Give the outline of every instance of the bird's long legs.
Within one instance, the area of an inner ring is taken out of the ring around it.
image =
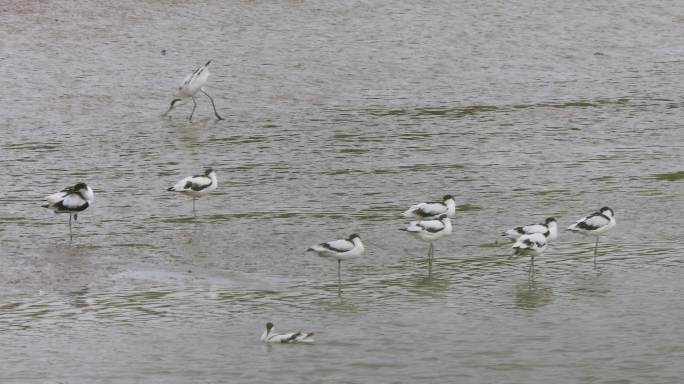
[[[197,106],[196,100],[195,99],[193,95],[191,98],[193,102],[193,108],[189,117],[189,121],[191,121],[194,113]]]
[[[595,245],[594,254],[594,265],[596,268],[597,260],[597,249],[599,241],[599,236],[597,236]]]
[[[428,251],[428,270],[429,276],[431,276],[432,266],[432,261],[434,252],[434,248],[433,243],[430,243]]]
[[[72,214],[69,214],[69,226],[70,242],[71,242],[73,238],[72,235]]]
[[[338,295],[341,295],[341,261],[342,260],[338,259],[338,266],[337,270],[338,274]]]
[[[534,274],[534,262],[535,258],[534,255],[531,255],[530,268],[528,274],[528,275],[530,279],[531,280]]]
[[[218,114],[216,110],[214,101],[212,97],[206,92],[202,89],[201,88],[201,92],[205,94],[210,100],[216,117],[219,120],[223,120],[223,118]]]
[[[193,215],[196,216],[196,212],[195,205],[196,199],[197,198],[193,197]]]

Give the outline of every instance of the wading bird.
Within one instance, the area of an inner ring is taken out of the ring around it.
[[[502,232],[502,236],[508,237],[510,240],[515,241],[521,236],[527,234],[540,233],[546,236],[548,242],[556,239],[558,234],[558,226],[555,218],[550,217],[545,220],[545,223],[536,224],[532,224],[516,227]]]
[[[77,220],[78,214],[88,208],[92,203],[94,199],[94,194],[91,188],[85,183],[80,182],[71,187],[68,187],[59,192],[50,195],[45,198],[49,203],[41,207],[51,209],[56,213],[69,213],[69,227],[70,241],[72,238],[72,215],[75,222]]]
[[[306,250],[308,251],[312,251],[317,253],[320,257],[337,260],[338,264],[337,273],[338,271],[338,293],[341,292],[341,261],[351,259],[362,255],[365,250],[359,234],[353,234],[346,239],[336,240],[315,245]]]
[[[509,258],[509,259],[516,255],[529,255],[531,258],[529,274],[532,275],[534,272],[534,257],[542,254],[545,250],[547,246],[547,237],[541,233],[533,233],[531,234],[525,234],[519,237],[513,245],[514,253]]]
[[[584,235],[597,237],[594,250],[594,264],[596,264],[597,250],[600,235],[612,229],[616,224],[613,210],[608,207],[602,207],[599,211],[582,218],[567,228],[567,230],[580,233]]]
[[[436,219],[430,220],[415,221],[411,222],[405,230],[421,240],[429,243],[428,256],[429,273],[431,273],[432,260],[433,260],[434,247],[433,243],[440,238],[451,233],[452,231],[452,226],[451,221],[447,214],[441,214]]]
[[[179,88],[178,97],[173,99],[168,110],[162,116],[166,116],[173,108],[176,103],[190,97],[193,102],[193,108],[189,117],[190,122],[197,106],[197,104],[195,97],[196,93],[199,91],[206,95],[210,99],[215,115],[218,120],[223,120],[223,118],[217,113],[213,99],[202,87],[206,82],[210,74],[208,68],[211,61],[210,59],[206,64],[198,68],[185,78]]]
[[[199,197],[204,196],[217,188],[217,179],[216,172],[210,168],[206,168],[204,175],[199,175],[187,177],[181,180],[167,190],[170,191],[179,192],[184,194],[193,198],[193,214],[195,214],[195,200]]]
[[[404,217],[422,220],[438,218],[437,217],[442,214],[446,214],[450,218],[454,218],[456,213],[456,204],[454,198],[450,195],[445,195],[442,202],[426,202],[417,204],[412,206],[402,214]]]

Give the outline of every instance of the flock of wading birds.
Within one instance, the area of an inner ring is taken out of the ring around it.
[[[446,195],[441,202],[425,202],[414,205],[402,213],[404,217],[413,219],[405,229],[408,233],[429,244],[427,256],[429,269],[431,272],[434,250],[434,242],[452,232],[451,220],[456,215],[456,203],[452,195]],[[504,231],[502,235],[513,241],[513,255],[530,255],[530,276],[534,271],[534,258],[545,251],[549,241],[555,240],[558,235],[557,219],[549,217],[544,223],[524,225]],[[56,213],[69,213],[69,233],[72,240],[72,217],[75,222],[79,213],[88,208],[94,200],[93,190],[85,183],[81,182],[46,197],[47,203],[44,207],[51,209]],[[338,294],[341,290],[341,261],[361,256],[365,250],[359,234],[353,234],[347,238],[318,244],[308,249],[323,257],[337,261]],[[604,206],[598,211],[581,218],[567,228],[570,231],[596,237],[594,252],[594,265],[596,260],[599,236],[612,229],[616,223],[613,210]],[[202,87],[206,82],[209,75],[208,67],[211,60],[186,77],[179,88],[178,97],[172,100],[169,108],[162,116],[167,115],[177,103],[190,98],[194,104],[188,120],[192,120],[197,104],[195,96],[199,91],[207,96],[211,102],[216,118],[222,120],[221,116],[217,113],[213,99]],[[195,200],[215,190],[218,182],[216,172],[211,169],[206,169],[203,175],[185,177],[167,190],[193,197],[193,213],[196,214]],[[269,322],[261,337],[262,341],[272,343],[307,343],[313,341],[313,333],[299,332],[277,334],[273,332],[273,324]]]

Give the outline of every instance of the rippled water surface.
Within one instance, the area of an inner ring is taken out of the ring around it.
[[[684,332],[682,204],[684,196],[683,106],[684,13],[679,2],[455,2],[217,1],[204,4],[169,2],[48,1],[0,3],[0,64],[2,68],[0,174],[0,382],[5,383],[369,383],[680,383],[684,374]],[[498,235],[501,230],[555,216],[562,227],[606,204],[616,211],[617,227],[601,239],[597,268],[592,263],[593,240],[564,232],[537,261],[533,279],[528,278],[528,258],[509,258],[509,245]],[[432,276],[427,276],[426,246],[398,230],[408,223],[399,215],[408,205],[453,193],[459,206],[453,235],[437,242]],[[207,88],[225,121],[214,120],[209,102],[201,97],[194,121],[188,123],[191,102],[160,118],[182,77],[209,58],[213,60]],[[40,207],[43,196],[79,181],[88,182],[96,192],[94,205],[80,216],[70,244],[66,219]],[[368,248],[364,258],[342,264],[342,295],[338,298],[335,264],[305,251],[308,246],[357,232]],[[218,172],[219,189],[197,203],[198,215],[193,219],[190,200],[166,191],[176,180],[210,165]],[[262,345],[258,338],[267,320],[283,331],[300,329],[316,331],[315,345]]]

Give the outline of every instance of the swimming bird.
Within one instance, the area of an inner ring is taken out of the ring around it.
[[[536,224],[532,224],[516,227],[502,232],[502,236],[508,237],[510,240],[515,241],[521,236],[526,234],[539,233],[543,234],[547,239],[548,241],[555,240],[558,234],[558,227],[556,219],[552,217],[545,219],[545,223]]]
[[[302,332],[296,332],[281,334],[276,334],[272,333],[274,326],[272,322],[268,322],[264,331],[261,337],[261,341],[269,343],[310,343],[314,342],[313,336],[315,332],[310,332],[306,333]]]
[[[451,233],[452,231],[452,226],[451,221],[446,213],[439,215],[436,219],[417,221],[412,221],[405,230],[407,231],[421,240],[429,243],[428,258],[429,270],[431,274],[431,269],[434,250],[434,246],[433,243],[440,238]]]
[[[614,211],[608,207],[602,207],[600,210],[580,219],[576,222],[568,227],[567,230],[580,233],[584,235],[597,237],[594,250],[594,264],[596,264],[597,249],[600,235],[612,229],[616,224],[614,216]]]
[[[317,253],[320,257],[338,260],[338,266],[337,271],[338,273],[338,293],[341,292],[341,261],[351,259],[360,256],[364,253],[365,249],[360,237],[358,234],[352,234],[346,239],[336,240],[315,245],[307,249],[307,251],[312,251]]]
[[[92,189],[87,184],[80,182],[71,187],[68,187],[56,193],[50,195],[45,198],[47,200],[48,204],[41,206],[45,208],[51,209],[56,213],[69,213],[69,227],[70,239],[72,239],[72,216],[75,221],[77,220],[78,214],[88,208],[92,203],[94,199],[94,194]]]
[[[204,175],[189,176],[181,180],[167,190],[170,191],[180,192],[193,198],[193,213],[195,213],[195,200],[199,197],[204,196],[217,188],[217,179],[216,172],[210,168],[206,168]]]
[[[541,233],[533,233],[529,234],[525,234],[520,236],[513,245],[514,253],[509,258],[509,259],[516,255],[527,255],[531,256],[530,270],[530,274],[532,274],[534,270],[534,257],[542,254],[545,250],[547,246],[547,237]]]
[[[196,69],[184,79],[180,87],[177,95],[178,97],[173,99],[168,110],[162,115],[165,116],[170,112],[176,103],[190,97],[193,102],[193,108],[188,120],[191,121],[197,105],[195,94],[199,91],[206,95],[210,99],[215,115],[218,120],[223,120],[223,118],[217,113],[213,99],[202,87],[206,82],[210,74],[208,68],[208,67],[212,60],[210,60],[205,64]]]
[[[433,219],[442,214],[446,214],[450,218],[454,218],[456,213],[456,204],[454,198],[450,195],[445,195],[442,202],[426,202],[417,204],[412,206],[402,214],[405,217],[423,220],[428,219]]]

